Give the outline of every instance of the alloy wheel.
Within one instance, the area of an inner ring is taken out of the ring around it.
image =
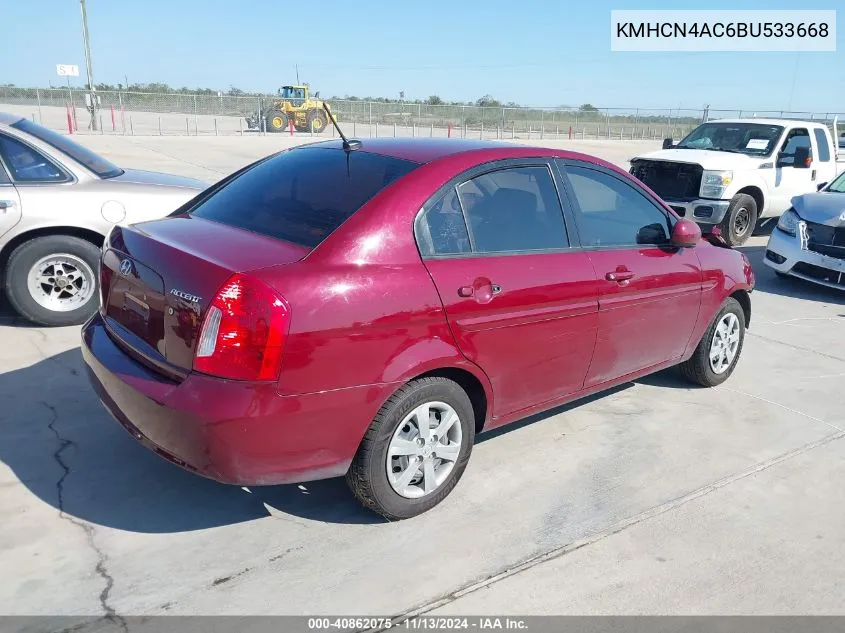
[[[404,498],[419,498],[432,493],[445,482],[457,462],[462,447],[463,433],[459,418],[454,408],[444,402],[427,402],[418,406],[405,417],[394,432],[388,447],[386,462],[388,481],[395,492]]]
[[[740,340],[740,325],[738,317],[733,312],[728,312],[721,317],[714,331],[709,353],[710,366],[714,373],[722,375],[731,365],[736,356]]]
[[[69,312],[86,304],[95,291],[96,283],[94,272],[88,264],[80,258],[70,254],[56,254],[42,258],[31,267],[27,279],[27,285],[30,295],[41,306],[54,312]]]

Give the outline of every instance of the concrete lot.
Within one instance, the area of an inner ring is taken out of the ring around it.
[[[760,261],[766,237],[755,237],[745,248],[758,274],[751,329],[737,371],[725,385],[711,390],[691,388],[671,370],[480,438],[465,476],[451,497],[434,511],[410,521],[389,524],[360,509],[341,480],[247,490],[219,485],[179,470],[137,445],[104,411],[87,384],[78,349],[79,328],[40,329],[14,318],[6,308],[0,318],[0,563],[0,613],[99,616],[110,614],[398,614],[415,610],[468,614],[845,614],[845,418],[840,386],[845,375],[845,294],[778,279]],[[291,141],[277,138],[147,138],[81,137],[84,142],[125,166],[162,169],[213,180]],[[652,143],[587,142],[569,144],[620,163]]]

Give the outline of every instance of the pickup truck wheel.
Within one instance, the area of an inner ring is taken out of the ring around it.
[[[754,198],[746,194],[737,194],[731,201],[725,216],[720,226],[725,241],[732,247],[739,246],[745,243],[751,236],[755,228],[758,216],[757,204]]]
[[[744,342],[745,328],[745,317],[741,305],[730,296],[724,303],[702,338],[690,359],[680,364],[681,373],[687,380],[705,387],[712,387],[723,383],[733,372],[740,356]]]
[[[30,321],[43,326],[65,326],[81,324],[94,313],[98,305],[98,276],[100,249],[90,242],[73,236],[52,235],[33,239],[18,246],[12,253],[7,263],[6,294],[11,304],[19,314]]]
[[[457,383],[442,377],[428,377],[412,381],[401,388],[383,405],[368,429],[353,460],[346,477],[349,486],[361,504],[390,520],[406,519],[427,511],[445,499],[454,488],[462,475],[469,460],[474,440],[475,422],[472,404],[466,393]]]

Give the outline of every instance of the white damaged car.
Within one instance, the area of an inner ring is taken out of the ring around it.
[[[779,276],[792,276],[821,285],[845,290],[845,172],[831,182],[821,187],[818,192],[797,196],[792,199],[792,207],[783,213],[767,244],[764,263],[775,270]]]

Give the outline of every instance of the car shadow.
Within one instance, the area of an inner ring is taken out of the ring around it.
[[[0,326],[19,328],[35,328],[40,326],[19,315],[14,309],[6,296],[5,291],[0,290]]]
[[[756,277],[755,292],[759,292],[838,305],[845,305],[845,292],[831,288],[814,284],[804,280],[792,277],[783,278],[776,275],[774,271],[763,263],[766,247],[756,245],[754,246],[741,246],[736,248],[749,258]],[[753,323],[753,309],[752,311],[752,325]]]
[[[620,385],[557,407],[532,415],[506,425],[479,434],[476,438],[475,444],[479,444],[499,437],[503,435],[567,412],[609,396],[627,390],[634,386],[634,382],[627,382]]]
[[[752,234],[754,236],[770,236],[778,222],[779,217],[775,217],[773,218],[766,218],[758,220],[756,225]]]
[[[40,361],[31,366],[3,373],[0,377],[0,400],[5,403],[0,412],[0,459],[30,493],[68,515],[93,523],[118,529],[144,533],[176,533],[246,522],[281,513],[323,522],[367,524],[383,521],[376,515],[363,509],[354,499],[341,478],[296,485],[244,488],[216,483],[178,468],[139,445],[104,409],[89,384],[78,347]]]
[[[381,517],[361,507],[341,478],[299,484],[245,488],[220,484],[180,469],[141,446],[107,413],[90,387],[78,347],[41,360],[30,366],[3,373],[0,378],[0,401],[6,403],[0,411],[0,459],[29,493],[67,515],[95,524],[138,533],[180,533],[253,521],[271,516],[296,521],[300,519],[339,524],[369,524],[385,522]],[[630,382],[613,390],[568,404],[480,435],[477,441],[482,443],[632,386]]]

